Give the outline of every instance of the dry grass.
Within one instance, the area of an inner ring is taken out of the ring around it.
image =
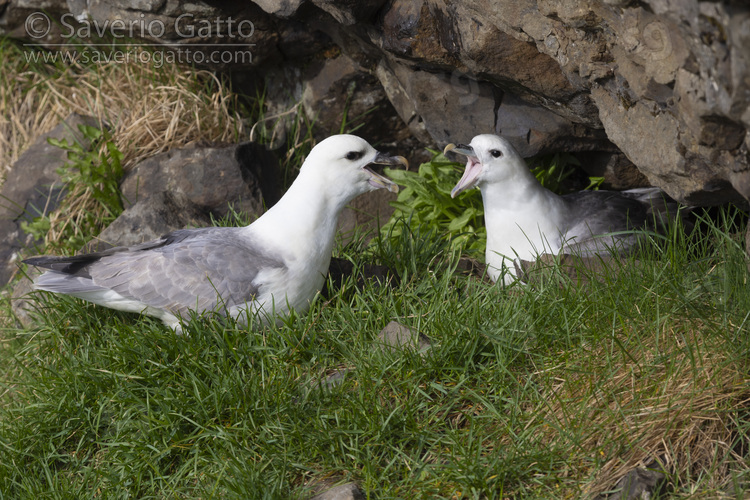
[[[571,475],[576,479],[574,487],[580,486],[580,478],[591,477],[582,497],[589,498],[609,489],[630,470],[636,467],[655,466],[680,479],[705,477],[703,485],[713,491],[723,490],[732,464],[744,463],[736,439],[737,413],[750,407],[750,378],[747,364],[738,364],[736,359],[728,359],[720,343],[727,341],[716,335],[704,335],[702,325],[677,321],[672,324],[665,323],[654,335],[626,331],[614,333],[614,337],[632,339],[620,345],[614,342],[581,350],[564,366],[538,374],[548,395],[546,404],[529,412],[534,415],[527,427],[543,428],[550,432],[541,439],[583,451],[585,456],[592,456],[592,462],[579,464]],[[578,497],[580,490],[574,490],[569,497]]]
[[[50,130],[72,112],[93,116],[111,127],[117,146],[124,155],[125,169],[145,158],[172,148],[201,142],[218,143],[235,142],[245,135],[246,124],[237,112],[237,97],[210,72],[172,65],[156,68],[139,64],[102,64],[83,68],[76,66],[50,66],[30,68],[21,49],[6,45],[3,49],[4,60],[0,72],[0,176],[4,177],[11,165],[26,148],[42,134]]]
[[[115,145],[122,154],[122,165],[125,171],[147,157],[172,149],[197,144],[221,144],[238,142],[247,135],[246,122],[238,113],[238,97],[211,72],[168,64],[159,68],[133,62],[102,64],[83,67],[75,65],[34,65],[27,62],[29,53],[5,41],[0,47],[0,55],[4,56],[0,66],[0,184],[19,155],[39,137],[53,128],[72,113],[93,116],[101,125],[109,128]],[[59,211],[50,215],[51,231],[45,238],[51,252],[66,244],[62,236],[70,224],[80,239],[89,238],[99,232],[93,227],[93,234],[78,234],[90,230],[83,220],[101,218],[104,225],[108,220],[98,204],[92,199],[90,186],[76,185],[68,193],[67,200]]]

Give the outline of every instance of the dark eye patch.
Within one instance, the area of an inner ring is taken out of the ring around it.
[[[495,149],[493,149],[489,151],[491,155],[495,158],[498,158],[502,156],[502,151]]]
[[[349,151],[345,156],[346,159],[351,161],[355,161],[360,159],[364,156],[364,152],[362,151]]]

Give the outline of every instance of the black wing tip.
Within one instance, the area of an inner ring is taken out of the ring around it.
[[[85,254],[83,255],[67,257],[61,256],[42,256],[25,259],[22,262],[31,266],[39,267],[66,274],[79,274],[85,276],[89,276],[85,270],[86,266],[99,260],[100,256],[91,254]]]
[[[33,257],[22,260],[22,263],[32,266],[48,268],[55,263],[60,262],[61,257],[42,256],[37,257]]]

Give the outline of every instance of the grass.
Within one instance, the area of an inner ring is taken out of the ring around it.
[[[746,490],[750,476],[747,461],[749,414],[747,312],[750,308],[744,252],[730,235],[738,229],[718,226],[706,218],[707,239],[697,243],[678,238],[664,251],[648,250],[603,281],[581,289],[569,282],[550,281],[533,287],[496,287],[452,273],[450,254],[433,254],[443,243],[438,236],[405,234],[394,246],[385,239],[374,259],[404,262],[401,284],[392,288],[369,284],[357,291],[352,279],[307,313],[281,325],[252,333],[213,318],[194,318],[180,337],[150,318],[113,312],[69,298],[40,294],[38,328],[9,332],[2,365],[11,366],[0,414],[0,490],[9,498],[80,496],[92,491],[104,497],[173,498],[305,498],[308,485],[325,479],[354,481],[378,498],[587,498],[612,486],[630,468],[657,460],[670,476],[670,498],[714,498]],[[434,343],[427,355],[376,349],[378,331],[394,318],[427,334]],[[341,365],[355,368],[338,387],[321,388],[318,382]],[[362,243],[336,250],[338,255],[362,263]]]
[[[0,345],[0,498],[307,498],[316,482],[354,481],[373,498],[587,498],[609,489],[633,466],[661,467],[670,479],[665,498],[743,498],[749,482],[750,412],[747,261],[740,240],[746,226],[740,213],[725,209],[718,218],[701,218],[702,237],[690,241],[675,232],[585,287],[552,277],[531,287],[497,287],[453,272],[458,254],[440,229],[411,225],[366,247],[362,237],[335,253],[357,265],[376,261],[396,268],[401,280],[393,288],[349,280],[282,325],[251,332],[215,317],[193,318],[181,337],[151,318],[111,311],[70,298],[38,293],[36,326],[23,330],[6,321]],[[0,77],[19,86],[2,86],[1,158],[12,158],[51,122],[37,107],[50,105],[60,117],[72,110],[98,110],[116,125],[114,135],[126,166],[161,150],[203,140],[228,141],[245,130],[245,122],[233,114],[233,98],[206,73],[164,67],[158,75],[147,68],[25,68],[14,46],[3,45]],[[392,318],[421,331],[433,340],[427,354],[378,349],[377,334]],[[299,124],[288,161],[290,165],[310,146],[304,124]],[[326,387],[319,382],[339,367],[351,368],[339,386]],[[242,220],[241,214],[231,214],[221,224]]]

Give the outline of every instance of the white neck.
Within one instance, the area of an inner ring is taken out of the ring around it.
[[[480,189],[482,193],[485,212],[521,212],[532,213],[541,218],[545,218],[551,214],[548,209],[553,207],[560,211],[564,204],[563,199],[542,186],[531,172],[523,165],[513,169],[513,173],[501,181],[481,184]]]
[[[329,196],[330,190],[326,188],[324,179],[303,170],[281,200],[258,219],[244,230],[248,236],[262,233],[265,242],[279,250],[285,259],[329,260],[334,240],[339,214],[349,200],[338,196]]]

